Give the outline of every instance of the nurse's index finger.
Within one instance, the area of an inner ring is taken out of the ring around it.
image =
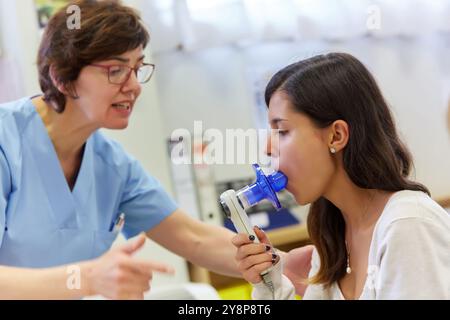
[[[153,261],[138,259],[133,259],[132,262],[134,267],[138,267],[141,270],[145,272],[146,271],[150,271],[169,274],[175,274],[175,269],[172,267],[166,264]]]

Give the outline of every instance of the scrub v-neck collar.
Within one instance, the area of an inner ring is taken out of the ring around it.
[[[52,213],[60,228],[77,228],[80,224],[79,219],[88,214],[84,208],[91,190],[93,177],[92,141],[92,136],[88,138],[85,144],[81,164],[73,190],[71,190],[66,179],[55,149],[42,120],[31,100],[27,103],[30,109],[31,118],[25,133],[25,138],[34,157],[44,187],[49,201],[53,209]]]

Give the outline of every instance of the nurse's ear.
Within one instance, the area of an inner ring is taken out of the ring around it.
[[[330,125],[328,129],[328,145],[330,152],[334,154],[344,149],[348,143],[349,137],[349,129],[348,125],[345,121],[341,120],[337,120]]]
[[[63,94],[70,97],[74,99],[78,99],[78,96],[72,83],[65,83],[61,82],[58,78],[58,75],[54,65],[50,65],[50,77],[54,86]]]

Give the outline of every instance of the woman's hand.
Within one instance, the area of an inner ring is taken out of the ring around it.
[[[232,241],[233,245],[238,249],[235,258],[238,264],[238,268],[246,281],[255,284],[262,281],[260,274],[271,267],[279,261],[279,255],[275,254],[271,244],[266,235],[262,230],[254,226],[254,230],[261,243],[254,243],[252,237],[245,234],[239,234],[234,237]]]
[[[98,294],[110,299],[144,299],[144,293],[150,290],[150,282],[153,278],[153,271],[174,274],[173,268],[160,263],[144,260],[137,260],[131,256],[144,245],[146,237],[140,234],[139,238],[120,247],[111,250],[102,256],[88,264],[88,269],[85,284],[87,282],[89,295],[96,295]]]

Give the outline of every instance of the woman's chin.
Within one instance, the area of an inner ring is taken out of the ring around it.
[[[293,188],[288,188],[290,187],[286,188],[286,190],[290,192],[294,198],[297,204],[302,205],[302,198],[297,190],[293,190]]]
[[[300,198],[296,196],[295,197],[296,201],[298,205],[303,206],[304,206],[310,203],[311,202],[304,199]]]
[[[297,191],[293,192],[291,192],[295,199],[297,203],[297,204],[302,206],[310,204],[312,202],[310,198],[304,195],[304,194]]]

